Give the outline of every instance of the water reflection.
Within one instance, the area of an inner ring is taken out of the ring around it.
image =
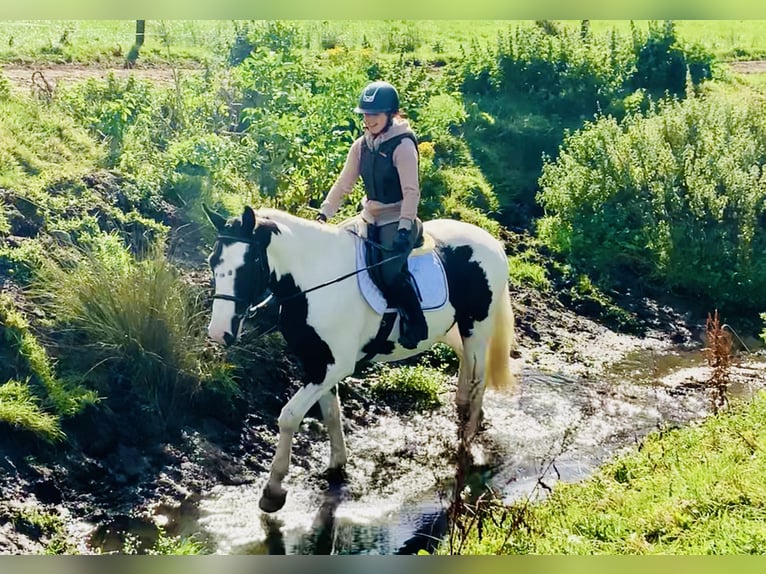
[[[447,509],[428,510],[413,507],[409,512],[403,509],[401,516],[405,518],[397,529],[390,521],[376,524],[355,524],[347,520],[337,520],[336,512],[343,499],[338,489],[324,492],[323,501],[310,526],[305,532],[299,533],[290,530],[278,516],[261,514],[261,525],[265,535],[263,540],[239,551],[245,554],[347,555],[354,554],[396,554],[405,555],[416,554],[422,551],[433,552],[447,531]],[[410,535],[402,540],[404,534]]]

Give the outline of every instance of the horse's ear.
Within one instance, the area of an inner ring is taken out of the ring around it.
[[[251,206],[245,206],[242,216],[242,230],[244,235],[247,236],[251,235],[255,227],[256,219],[254,211]]]
[[[226,222],[225,218],[219,214],[213,211],[209,208],[203,202],[202,206],[203,210],[210,221],[216,229],[220,232],[224,230]]]

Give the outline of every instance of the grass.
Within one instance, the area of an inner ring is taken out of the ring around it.
[[[63,330],[78,348],[76,368],[81,372],[100,374],[106,379],[104,392],[116,394],[133,393],[166,423],[176,422],[182,406],[206,384],[225,392],[229,391],[225,364],[206,351],[205,318],[197,291],[183,282],[175,268],[161,255],[151,255],[142,260],[134,260],[115,235],[106,235],[83,254],[72,254],[72,259],[49,263],[41,271],[38,290],[41,302],[57,321],[56,329]]]
[[[46,440],[54,441],[64,437],[59,428],[60,417],[70,417],[76,415],[88,404],[94,404],[97,400],[96,394],[78,385],[66,384],[57,377],[51,360],[46,350],[32,333],[25,317],[16,307],[12,299],[5,295],[0,295],[0,339],[3,343],[0,353],[0,380],[4,380],[0,393],[0,419],[15,428],[29,431]]]
[[[720,61],[759,59],[766,58],[766,21],[762,20],[675,20],[676,32],[682,44],[698,44],[706,48]],[[630,34],[630,20],[590,20],[591,29],[595,34],[614,29],[623,34]],[[639,30],[646,31],[649,25],[649,20],[633,20],[634,24]],[[580,26],[580,21],[563,21],[566,26]]]
[[[543,265],[531,259],[529,255],[524,254],[514,255],[508,257],[509,271],[509,278],[512,285],[519,287],[527,286],[532,287],[540,291],[549,291],[551,288],[551,283],[546,270]]]
[[[383,364],[378,366],[378,370],[372,389],[373,394],[398,409],[405,410],[425,410],[435,408],[442,404],[440,395],[447,377],[445,373],[438,369],[423,365],[393,367]]]
[[[52,181],[70,177],[75,177],[93,169],[104,158],[104,152],[88,135],[86,131],[75,124],[74,120],[51,106],[33,98],[10,98],[0,100],[0,187],[11,189],[42,189]]]
[[[291,22],[299,28],[301,44],[308,50],[317,51],[340,47],[369,47],[381,53],[396,54],[405,53],[423,61],[439,61],[458,55],[462,46],[466,48],[476,41],[480,43],[494,42],[498,33],[516,25],[534,25],[531,21],[507,20],[333,20],[326,21],[300,20]],[[0,62],[12,63],[69,62],[107,65],[124,62],[135,40],[135,20],[19,20],[0,22]],[[171,62],[204,63],[213,58],[225,58],[238,29],[246,23],[227,20],[147,20],[145,42],[140,51],[139,62],[148,65]],[[700,43],[723,61],[766,57],[766,22],[761,20],[677,20],[677,30],[684,43]],[[597,33],[613,29],[625,34],[630,32],[630,20],[594,20],[589,23],[592,31]],[[559,25],[580,27],[580,21],[557,21]],[[637,20],[635,24],[640,30],[646,30],[649,22]]]
[[[656,433],[646,438],[639,449],[621,456],[601,468],[595,476],[581,483],[570,484],[558,483],[547,499],[536,503],[525,501],[494,509],[493,519],[484,522],[481,540],[474,529],[465,541],[464,554],[760,554],[766,546],[766,485],[762,480],[766,467],[766,393],[761,392],[751,403],[739,405],[695,426]]]
[[[60,428],[58,417],[46,412],[41,409],[38,399],[32,395],[29,385],[15,380],[10,380],[0,386],[0,421],[15,429],[21,429],[31,432],[49,442],[55,442],[63,439],[64,435]]]

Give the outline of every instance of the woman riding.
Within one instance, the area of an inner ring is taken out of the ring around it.
[[[360,216],[368,225],[368,237],[373,238],[386,250],[385,257],[397,254],[401,256],[379,267],[389,302],[398,308],[402,316],[402,328],[399,342],[403,347],[414,349],[420,341],[427,338],[427,327],[418,296],[407,271],[407,257],[422,234],[422,223],[417,215],[420,196],[417,140],[407,121],[399,112],[399,95],[392,84],[378,80],[364,87],[354,112],[364,115],[364,134],[351,144],[344,167],[322,204],[317,219],[324,223],[336,213],[345,196],[349,194],[361,175],[366,195]]]

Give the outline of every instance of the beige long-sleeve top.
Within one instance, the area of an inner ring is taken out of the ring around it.
[[[401,186],[403,199],[397,203],[385,204],[364,197],[362,216],[365,221],[379,226],[399,221],[399,228],[410,229],[417,215],[417,210],[420,198],[420,191],[418,173],[418,152],[414,142],[409,139],[403,139],[393,152],[392,161],[397,170]],[[342,171],[319,209],[328,219],[336,213],[345,196],[349,194],[360,176],[361,148],[364,139],[372,150],[376,150],[380,144],[396,136],[412,131],[407,120],[398,117],[389,129],[375,137],[368,132],[353,142]]]

